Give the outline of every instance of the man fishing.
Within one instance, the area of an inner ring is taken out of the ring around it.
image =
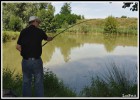
[[[43,30],[38,28],[41,21],[40,21],[38,17],[34,16],[31,16],[29,19],[29,27],[28,27],[24,29],[20,32],[20,35],[18,39],[16,49],[21,52],[20,53],[23,58],[22,61],[22,65],[23,81],[22,88],[23,96],[26,97],[31,97],[32,95],[31,83],[32,81],[32,74],[34,77],[35,95],[35,96],[39,97],[43,97],[44,95],[43,75],[43,63],[41,58],[42,50],[42,41],[43,39],[49,41],[50,41],[54,38],[50,37],[48,37]]]

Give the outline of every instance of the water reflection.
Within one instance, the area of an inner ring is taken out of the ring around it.
[[[51,58],[54,51],[55,53],[55,48],[59,48],[61,53],[63,56],[65,62],[67,62],[71,59],[70,55],[73,49],[78,48],[80,48],[86,44],[89,45],[87,44],[93,44],[91,48],[89,47],[91,46],[87,46],[87,48],[85,49],[91,49],[92,47],[96,47],[92,50],[96,50],[96,48],[98,48],[96,53],[98,53],[101,48],[106,50],[104,51],[109,53],[113,52],[117,46],[132,46],[136,47],[137,45],[137,37],[135,36],[128,37],[124,36],[112,35],[86,35],[88,34],[84,35],[76,35],[64,34],[62,35],[61,35],[53,41],[52,42],[47,44],[48,45],[44,46],[43,51],[42,58],[43,56],[43,61],[48,62]],[[84,52],[85,53],[88,51],[86,50]],[[81,50],[83,49],[79,49],[79,51]],[[93,52],[95,51],[91,51],[89,52]],[[105,47],[100,47],[103,46]]]
[[[91,80],[91,77],[93,77],[97,75],[102,76],[100,75],[106,74],[107,70],[107,66],[108,68],[112,67],[111,64],[111,63],[115,63],[120,68],[125,70],[129,76],[127,76],[131,79],[135,79],[136,75],[137,77],[137,73],[136,66],[137,60],[136,56],[109,56],[105,57],[100,57],[92,58],[80,59],[70,62],[63,64],[59,64],[51,66],[47,65],[47,68],[51,69],[58,77],[64,81],[64,83],[73,89],[75,89],[77,93],[79,93],[85,85],[89,85]]]
[[[110,35],[104,34],[103,37],[104,42],[103,40],[103,42],[106,50],[107,52],[111,52],[115,49],[116,45],[116,41],[117,37],[116,35]]]

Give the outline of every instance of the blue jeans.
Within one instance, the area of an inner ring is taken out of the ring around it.
[[[40,59],[32,60],[27,60],[23,59],[22,61],[22,65],[23,81],[22,88],[23,96],[26,97],[31,97],[32,95],[32,87],[31,89],[32,85],[31,87],[32,80],[32,76],[34,76],[34,80],[35,94],[36,97],[42,97],[44,96],[44,92],[43,77],[43,63],[41,57]]]

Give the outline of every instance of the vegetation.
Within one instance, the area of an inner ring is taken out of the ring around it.
[[[94,33],[92,34],[101,33],[107,33],[122,34],[136,35],[138,32],[137,27],[138,29],[137,24],[137,18],[119,18],[109,17],[105,19],[93,19],[84,23],[77,25],[73,27],[68,30],[67,31],[67,32],[72,33]],[[83,21],[85,20],[80,20],[76,23]]]
[[[127,18],[127,16],[123,16],[125,15],[121,16],[121,18]]]
[[[118,24],[116,19],[112,16],[109,16],[109,17],[105,19],[104,33],[117,33]]]
[[[17,33],[16,35],[12,32],[10,31],[20,31],[27,26],[28,26],[28,21],[30,16],[34,15],[39,17],[41,21],[40,28],[44,30],[45,32],[50,33],[56,33],[63,29],[68,28],[69,26],[82,21],[84,20],[84,16],[82,15],[80,15],[72,14],[70,3],[64,3],[64,4],[61,8],[61,10],[59,14],[54,15],[55,9],[51,3],[4,3],[2,4],[3,8],[3,18],[2,16],[3,22],[3,31],[4,29],[3,36],[3,42],[4,42],[15,39],[17,37]],[[94,19],[89,22],[84,23],[74,27],[68,30],[68,32],[73,33],[106,33],[132,34],[137,34],[137,19],[133,18],[128,18],[125,16],[120,17],[122,18],[114,18],[113,16],[109,16],[109,17],[104,20],[105,19]],[[127,7],[131,5],[133,3],[124,3],[124,6]]]
[[[44,73],[44,91],[45,97],[69,97],[73,96],[72,97],[76,96],[75,92],[70,89],[63,84],[63,82],[58,79],[55,74],[48,70]],[[6,68],[4,69],[3,70],[3,89],[9,89],[13,90],[15,94],[19,97],[23,96],[22,95],[22,75],[13,73],[16,71],[12,70],[11,70],[7,68]],[[34,87],[32,87],[32,90],[34,90]],[[33,95],[34,97],[34,94]]]
[[[79,18],[79,20],[83,18],[81,15],[71,14],[71,10],[70,3],[65,3],[62,7],[60,13],[61,14],[56,14],[55,18],[58,28],[64,28],[69,25],[75,24],[76,23],[76,19],[77,21]]]
[[[98,76],[98,74],[96,78],[92,78],[91,85],[92,86],[86,86],[81,93],[82,96],[95,97],[122,97],[124,93],[126,96],[126,94],[130,94],[134,96],[137,96],[137,78],[136,76],[133,80],[128,77],[129,76],[125,70],[122,71],[114,62],[113,64],[112,62],[110,70],[108,67],[108,74],[102,75],[104,76]]]
[[[4,31],[3,34],[2,38],[3,36],[3,43],[7,42],[8,41],[17,39],[18,35],[19,37],[19,32],[8,31]]]
[[[134,74],[134,78],[131,77],[131,78],[127,76],[130,76],[128,72],[125,71],[127,70],[123,70],[119,68],[121,66],[117,66],[115,63],[111,63],[111,68],[107,67],[107,69],[108,73],[100,75],[95,76],[97,77],[92,77],[91,82],[91,86],[85,86],[85,87],[81,92],[79,96],[90,97],[122,97],[123,95],[130,94],[136,97],[137,97],[137,76],[135,72]],[[55,74],[47,69],[45,73],[44,71],[44,87],[45,97],[73,97],[77,96],[75,92],[70,89],[63,84],[63,81],[59,80]],[[14,73],[14,70],[12,71],[7,68],[6,67],[3,71],[3,89],[9,89],[13,90],[18,97],[21,97],[22,95],[22,76]],[[134,66],[135,69],[138,66]],[[34,87],[32,87],[33,89],[34,91]],[[34,97],[34,94],[33,95]]]
[[[71,33],[77,33],[82,34],[83,32],[83,34],[87,33],[91,33],[95,34],[100,33],[104,33],[104,26],[105,20],[103,19],[93,19],[91,20],[86,22],[75,26],[67,30],[66,31],[66,32]],[[137,19],[135,18],[116,18],[117,21],[119,25],[118,28],[117,32],[113,34],[120,34],[133,35],[137,35],[138,31],[137,33],[138,30],[136,29],[138,28],[137,25]],[[17,38],[19,34],[19,32],[8,31],[4,31],[3,34],[3,42],[5,43],[6,41],[13,40]],[[57,33],[58,33],[69,27],[69,26],[66,22],[63,26],[63,28],[59,29],[57,29]],[[83,21],[85,20],[81,20],[76,23],[78,23],[82,21]],[[53,34],[48,34],[51,35],[53,36]]]
[[[100,33],[104,33],[104,27],[105,19],[93,19],[91,20],[86,22],[75,26],[67,30],[66,32],[71,33],[78,34],[76,33],[83,34],[90,33],[95,34]],[[113,34],[120,34],[133,35],[137,35],[138,32],[137,27],[138,29],[137,24],[137,19],[135,18],[116,18],[116,20],[118,24],[117,28],[117,32]],[[4,43],[10,40],[14,40],[19,36],[19,32],[7,31],[3,31],[3,41]],[[64,27],[56,30],[57,32],[58,33],[69,27],[69,26],[66,22],[65,24],[61,26]],[[78,23],[82,21],[86,21],[84,20],[78,20],[77,23]],[[48,34],[51,35],[53,36],[53,34]]]
[[[46,32],[56,33],[56,29],[61,28],[64,23],[68,23],[70,25],[76,23],[76,20],[79,19],[84,18],[84,16],[73,14],[71,14],[71,10],[70,3],[65,3],[62,7],[60,13],[61,14],[54,15],[55,10],[55,6],[54,8],[51,3],[3,3],[3,29],[7,31],[22,31],[20,30],[24,28],[29,25],[28,24],[29,17],[35,15],[33,16],[38,16],[40,18],[41,22],[40,28],[41,28]]]

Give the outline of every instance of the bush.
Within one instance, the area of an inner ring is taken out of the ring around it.
[[[3,34],[3,43],[7,42],[8,41],[17,39],[18,35],[19,37],[19,32],[6,31],[4,31]]]
[[[109,17],[105,19],[104,33],[117,33],[117,28],[118,26],[117,21],[114,17],[110,16]]]
[[[15,74],[15,70],[13,70],[11,71],[10,69],[6,68],[4,69],[3,70],[3,89],[8,89],[13,90],[16,94],[17,96],[21,96],[22,94],[22,76],[18,74],[15,75],[14,72]]]
[[[125,15],[121,16],[121,18],[127,18],[127,16],[123,16]]]

